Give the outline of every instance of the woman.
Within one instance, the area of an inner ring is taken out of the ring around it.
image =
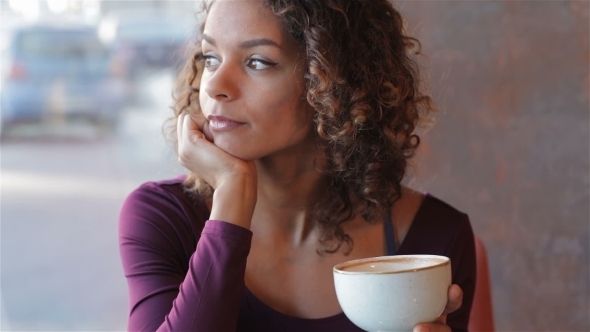
[[[415,330],[441,331],[466,330],[475,282],[475,263],[472,231],[467,216],[440,201],[401,185],[408,161],[420,143],[413,130],[431,107],[429,98],[419,92],[417,69],[408,52],[416,42],[403,34],[402,19],[387,0],[245,0],[213,2],[207,6],[205,21],[193,56],[180,81],[181,91],[175,107],[175,134],[180,163],[190,171],[187,177],[143,184],[127,198],[120,216],[120,249],[130,292],[129,330],[198,331],[359,331],[343,314],[336,298],[332,276],[333,265],[348,260],[390,254],[439,254],[451,257],[454,285],[449,290],[449,301],[445,312],[436,323],[420,324]]]

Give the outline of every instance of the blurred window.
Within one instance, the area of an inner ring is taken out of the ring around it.
[[[117,37],[121,40],[145,41],[156,40],[174,40],[183,41],[187,35],[187,29],[186,29],[180,25],[168,22],[139,22],[122,24],[119,28]]]
[[[16,44],[17,52],[22,52],[23,55],[33,56],[54,57],[84,57],[103,56],[107,53],[105,48],[94,31],[90,30],[70,30],[48,29],[46,30],[36,30],[24,31],[17,37]]]

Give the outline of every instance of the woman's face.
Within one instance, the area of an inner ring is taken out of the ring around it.
[[[305,63],[300,49],[292,37],[285,32],[279,19],[259,0],[247,0],[229,1],[215,1],[206,19],[202,49],[205,59],[203,72],[200,85],[200,105],[203,113],[209,120],[210,129],[216,145],[232,155],[247,160],[257,159],[292,148],[310,135],[312,120],[312,111],[304,96],[304,84]]]

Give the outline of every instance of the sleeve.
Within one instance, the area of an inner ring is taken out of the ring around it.
[[[453,278],[452,282],[459,285],[463,292],[463,299],[462,306],[457,310],[447,316],[447,325],[451,327],[452,331],[467,331],[475,291],[476,267],[475,245],[473,232],[467,214],[461,214],[462,218],[457,235],[448,250],[447,255],[451,260]]]
[[[160,188],[143,186],[130,194],[123,205],[119,220],[119,242],[121,259],[128,284],[130,307],[128,325],[128,331],[235,331],[240,302],[244,289],[244,276],[247,257],[249,253],[252,233],[247,229],[221,221],[207,220],[195,248],[192,229],[182,206]],[[187,245],[194,247],[186,249]]]

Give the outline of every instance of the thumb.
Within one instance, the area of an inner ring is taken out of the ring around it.
[[[207,140],[213,143],[214,142],[214,138],[211,132],[208,119],[207,119],[203,125],[202,130],[202,131],[204,135]]]
[[[204,136],[208,141],[213,142],[214,139],[209,126],[209,121],[201,114],[190,114],[189,116],[192,121],[196,126],[198,130],[204,134]]]

